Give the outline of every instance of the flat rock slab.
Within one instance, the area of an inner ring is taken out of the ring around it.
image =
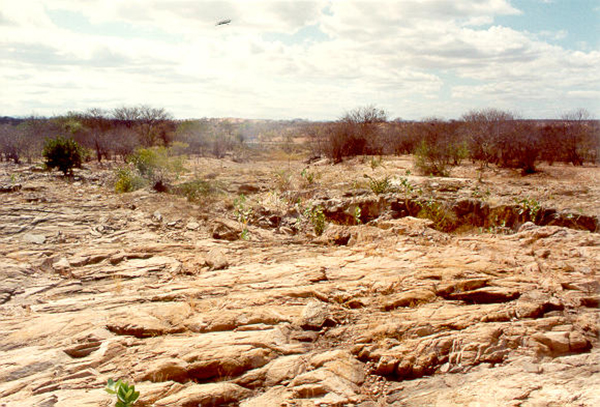
[[[600,383],[598,281],[600,234],[563,227],[530,225],[513,234],[462,231],[453,235],[434,230],[431,220],[412,218],[395,219],[406,205],[401,195],[376,196],[369,191],[347,191],[348,183],[363,176],[353,166],[391,177],[410,163],[370,169],[357,161],[351,166],[320,165],[320,188],[272,193],[272,175],[282,167],[279,161],[267,169],[251,161],[243,164],[199,158],[200,168],[220,168],[217,183],[237,194],[239,184],[258,185],[248,201],[252,203],[249,240],[240,239],[241,227],[228,203],[232,195],[201,206],[181,197],[144,190],[117,195],[100,185],[112,177],[112,171],[98,170],[103,178],[74,185],[44,174],[27,172],[22,192],[4,194],[0,212],[0,386],[0,403],[9,407],[29,406],[114,405],[114,399],[102,390],[109,378],[131,381],[141,393],[140,405],[169,406],[225,405],[256,406],[435,406],[600,405],[596,389]],[[467,212],[482,209],[471,196],[473,183],[467,179],[444,180],[410,176],[426,190],[450,196]],[[344,224],[330,225],[320,240],[313,236],[312,225],[303,225],[299,208],[293,205],[299,197],[303,206],[318,201]],[[556,178],[527,178],[531,190],[555,191]],[[354,225],[355,207],[361,207],[367,224]],[[512,200],[513,184],[497,199]],[[0,185],[8,184],[3,167],[0,162]],[[294,175],[304,168],[288,162]],[[499,183],[486,181],[486,186],[497,188]],[[330,189],[335,183],[346,190]]]

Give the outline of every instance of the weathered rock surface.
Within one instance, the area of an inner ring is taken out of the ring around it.
[[[384,198],[360,198],[368,211],[370,225],[334,226],[318,243],[268,231],[250,231],[251,241],[240,240],[240,225],[231,219],[207,221],[196,213],[199,209],[184,201],[142,191],[117,197],[96,184],[73,185],[31,173],[21,189],[2,194],[0,222],[0,406],[109,406],[112,398],[103,391],[107,378],[123,378],[137,385],[143,405],[166,406],[228,405],[253,406],[425,406],[600,406],[599,293],[600,234],[561,226],[524,226],[516,234],[447,234],[431,229],[431,221],[413,218],[375,218],[384,209]],[[185,221],[188,211],[198,220]]]

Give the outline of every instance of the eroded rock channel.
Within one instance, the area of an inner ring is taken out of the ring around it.
[[[201,215],[199,208],[180,199],[144,191],[123,195],[110,194],[100,182],[69,183],[37,173],[1,195],[0,228],[0,406],[109,406],[112,400],[102,389],[108,378],[127,378],[142,394],[140,405],[151,406],[395,406],[539,406],[543,405],[586,406],[600,405],[599,288],[600,235],[586,226],[561,224],[554,215],[541,213],[536,225],[517,226],[508,233],[447,233],[434,229],[430,220],[417,218],[393,198],[341,199],[327,209],[330,220],[339,219],[317,239],[290,234],[285,227],[250,225],[250,241],[212,237],[236,223],[224,216]],[[364,201],[365,224],[353,225],[342,218],[352,204]],[[481,209],[483,228],[495,209]],[[565,214],[564,221],[576,221]]]

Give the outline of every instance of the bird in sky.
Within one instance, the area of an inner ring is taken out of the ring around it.
[[[227,20],[222,20],[216,23],[216,26],[226,25],[230,24],[232,20],[230,19],[225,19]]]

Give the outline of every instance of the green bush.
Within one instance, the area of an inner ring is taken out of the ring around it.
[[[211,183],[207,181],[199,179],[195,179],[177,185],[173,188],[173,192],[178,195],[185,196],[189,202],[199,202],[218,192],[218,189]]]
[[[449,174],[450,158],[446,151],[441,151],[438,145],[433,145],[423,140],[415,152],[415,166],[423,175],[448,176]]]
[[[306,209],[304,215],[308,220],[313,227],[314,232],[318,236],[322,235],[326,227],[326,219],[324,214],[323,209],[320,205],[316,205]]]
[[[143,178],[136,174],[136,172],[131,169],[127,167],[121,167],[116,170],[115,192],[120,193],[132,192],[141,188],[145,186],[145,181]]]
[[[184,157],[180,156],[174,156],[173,150],[163,147],[146,148],[138,149],[134,153],[127,158],[127,161],[132,164],[143,177],[150,181],[152,188],[159,192],[166,192],[170,189],[169,185],[172,180],[172,176],[179,176],[184,170]]]
[[[45,164],[48,169],[56,168],[63,172],[65,176],[73,173],[73,168],[80,168],[86,154],[84,149],[75,141],[71,138],[66,138],[59,136],[54,139],[46,139],[43,151],[43,156],[45,159]]]

